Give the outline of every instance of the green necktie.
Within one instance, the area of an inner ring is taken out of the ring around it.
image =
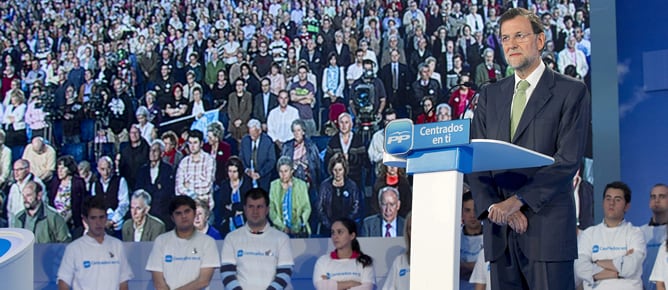
[[[510,134],[511,132],[511,139],[514,137],[516,130],[521,118],[523,111],[526,106],[527,101],[526,90],[530,86],[529,82],[525,80],[521,80],[516,87],[516,91],[513,97],[511,113],[510,119],[511,123]]]

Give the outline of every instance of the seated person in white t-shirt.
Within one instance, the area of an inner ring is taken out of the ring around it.
[[[484,250],[481,250],[478,256],[470,278],[469,283],[473,285],[475,290],[491,290],[490,275],[490,263],[485,261],[484,254]]]
[[[580,234],[578,244],[578,258],[575,262],[575,273],[577,277],[583,280],[583,285],[585,290],[593,289],[602,290],[608,289],[613,290],[621,289],[630,290],[643,290],[643,284],[641,280],[642,266],[646,253],[646,246],[642,232],[624,219],[625,213],[630,207],[631,191],[627,185],[622,182],[613,182],[605,186],[603,198],[604,219],[602,223],[588,228]]]
[[[474,202],[471,191],[466,187],[462,199],[462,225],[460,241],[460,290],[473,289],[473,285],[469,283],[469,280],[478,256],[483,248],[482,223],[476,218],[474,207]]]
[[[356,238],[357,234],[356,222],[348,218],[339,218],[332,223],[331,230],[331,239],[335,248],[332,252],[319,257],[316,262],[313,274],[313,282],[316,289],[321,290],[347,289],[352,290],[371,290],[375,288],[375,274],[372,262],[372,258],[361,251],[359,242]]]
[[[666,283],[668,280],[668,248],[665,239],[660,246],[653,268],[649,277],[649,281],[655,284],[656,290],[666,290]]]
[[[88,232],[67,246],[58,271],[58,289],[115,289],[128,290],[128,280],[134,278],[121,241],[106,234],[107,213],[103,196],[96,196],[88,199],[84,202],[82,213],[83,220],[88,226]]]
[[[221,253],[221,277],[224,288],[236,290],[245,289],[262,289],[281,290],[290,287],[294,264],[289,237],[284,233],[271,226],[268,221],[269,205],[269,194],[261,188],[255,188],[247,191],[244,202],[244,214],[246,218],[246,224],[230,233],[226,236]]]
[[[196,207],[195,201],[190,196],[180,195],[173,198],[169,205],[169,210],[171,217],[175,224],[175,229],[159,236],[155,241],[147,263],[146,270],[152,272],[153,286],[157,289],[208,289],[214,270],[220,266],[219,254],[214,240],[206,234],[198,232],[194,226]]]
[[[406,217],[405,222],[404,236],[406,245],[406,252],[396,257],[393,262],[390,269],[388,271],[386,280],[382,290],[403,290],[410,289],[410,258],[411,236],[411,232],[412,214],[409,212]]]

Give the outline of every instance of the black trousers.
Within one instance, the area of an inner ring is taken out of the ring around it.
[[[491,269],[491,290],[575,290],[575,285],[573,260],[553,262],[531,260],[526,257],[520,248],[517,240],[518,234],[511,231],[508,235],[508,247],[502,257],[490,263]],[[554,249],[556,252],[560,249]],[[534,245],[539,247],[542,245]]]

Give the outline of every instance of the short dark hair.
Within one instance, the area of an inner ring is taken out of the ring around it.
[[[532,28],[532,32],[535,34],[544,33],[544,27],[541,21],[536,14],[524,8],[511,8],[506,11],[501,17],[499,21],[499,27],[501,28],[504,22],[515,18],[519,16],[525,17],[530,21]]]
[[[608,189],[617,189],[622,190],[624,194],[624,198],[627,204],[631,202],[631,193],[632,193],[630,188],[626,183],[619,181],[615,181],[606,185],[604,190],[603,193],[603,199],[605,199],[605,193],[606,193]]]
[[[191,129],[188,134],[188,138],[197,138],[201,143],[203,140],[203,135],[202,131],[195,129]]]
[[[246,204],[249,199],[255,200],[264,199],[265,201],[265,205],[269,207],[269,195],[264,189],[260,188],[253,188],[246,193],[246,196],[244,200],[244,205]]]
[[[194,211],[196,210],[196,204],[194,200],[190,197],[186,195],[179,195],[177,196],[176,196],[170,201],[168,209],[169,209],[170,216],[173,214],[176,209],[184,205],[188,206],[190,208]]]
[[[97,196],[92,196],[85,199],[83,203],[82,214],[84,217],[88,218],[89,212],[92,209],[99,209],[105,212],[106,212],[107,206],[106,208],[106,203],[103,195],[95,195]]]
[[[473,200],[472,194],[471,191],[466,191],[465,193],[464,191],[462,198],[462,202],[467,202],[465,201]]]

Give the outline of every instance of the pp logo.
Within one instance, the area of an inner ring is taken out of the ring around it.
[[[598,245],[594,245],[592,248],[592,253],[598,253],[600,249]]]
[[[391,122],[386,126],[385,131],[385,149],[387,153],[392,154],[406,154],[412,149],[413,145],[413,122],[409,119],[400,119]]]
[[[237,253],[237,257],[242,257],[244,252],[242,251],[244,250],[238,250]]]
[[[89,261],[83,261],[83,267],[86,268],[90,268],[91,266],[91,262]]]
[[[171,263],[173,260],[173,256],[171,255],[166,255],[165,258],[165,262],[167,263]]]

